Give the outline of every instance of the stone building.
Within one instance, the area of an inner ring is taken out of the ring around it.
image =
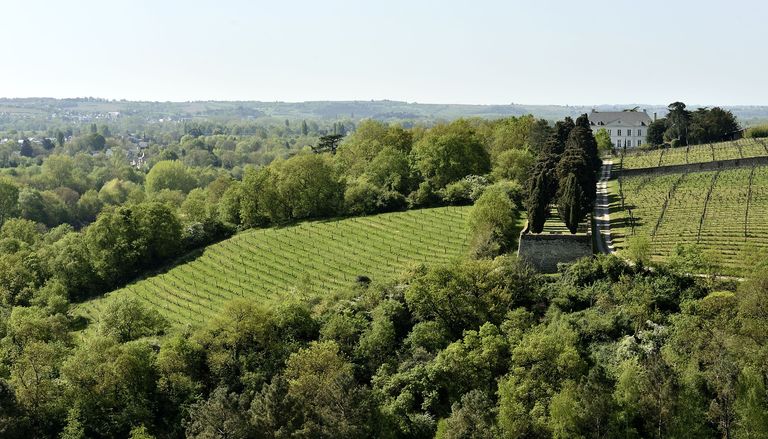
[[[637,109],[614,112],[606,112],[598,111],[593,109],[588,115],[589,120],[594,134],[600,129],[606,129],[611,138],[612,144],[617,148],[631,148],[638,147],[645,143],[648,127],[652,120],[645,110],[639,112]]]

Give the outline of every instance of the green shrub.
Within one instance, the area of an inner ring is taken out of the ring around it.
[[[768,138],[768,124],[763,124],[765,125],[761,125],[749,128],[746,132],[746,138]]]
[[[445,203],[452,205],[466,205],[475,202],[482,194],[489,182],[486,177],[474,175],[470,175],[458,181],[449,184],[443,189],[439,190],[439,195]]]
[[[424,181],[419,185],[418,189],[409,194],[407,201],[410,208],[433,206],[439,204],[440,198],[437,192],[429,181]]]
[[[494,185],[486,189],[473,208],[468,221],[472,237],[471,251],[475,257],[492,257],[502,252],[507,251],[512,248],[515,238],[518,211],[502,185]]]

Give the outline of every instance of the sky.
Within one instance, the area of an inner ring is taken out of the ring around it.
[[[0,97],[92,97],[150,101],[241,100],[287,101],[387,99],[422,103],[591,105],[632,103],[665,104],[674,101],[712,105],[768,105],[768,58],[766,54],[768,3],[764,0],[643,0],[570,0],[372,1],[149,0],[1,0],[0,51]]]

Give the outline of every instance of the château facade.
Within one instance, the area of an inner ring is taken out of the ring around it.
[[[606,129],[611,138],[612,144],[617,148],[632,148],[641,146],[645,143],[648,127],[652,121],[646,111],[628,110],[616,112],[606,112],[598,111],[593,109],[588,116],[592,129],[595,133],[600,129]]]

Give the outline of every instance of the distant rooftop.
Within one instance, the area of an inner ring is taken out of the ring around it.
[[[599,126],[606,125],[637,126],[646,126],[650,124],[652,120],[645,110],[641,111],[633,110],[627,110],[615,112],[601,112],[593,109],[588,115],[589,120],[591,124]]]

